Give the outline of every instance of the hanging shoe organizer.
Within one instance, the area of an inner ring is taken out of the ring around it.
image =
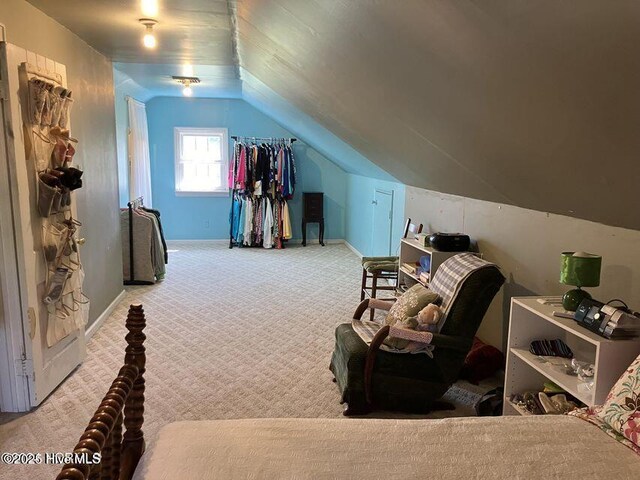
[[[35,164],[37,200],[37,210],[41,219],[42,241],[41,245],[46,267],[46,277],[41,300],[46,306],[48,314],[47,343],[50,347],[74,331],[86,325],[88,319],[89,301],[82,289],[84,276],[79,247],[85,241],[77,236],[81,224],[77,219],[73,192],[82,186],[82,170],[73,163],[78,141],[72,137],[70,131],[70,115],[73,103],[72,92],[64,86],[61,76],[24,62],[22,66],[27,76],[27,114],[24,127],[30,132],[31,156]]]

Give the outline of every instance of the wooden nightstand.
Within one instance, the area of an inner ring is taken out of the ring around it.
[[[544,381],[552,381],[589,406],[602,404],[611,388],[623,372],[640,353],[640,339],[622,340],[608,340],[580,326],[572,319],[553,316],[553,311],[562,311],[562,306],[542,304],[537,300],[544,297],[520,297],[512,298],[508,341],[506,354],[507,360],[505,380],[503,415],[527,414],[509,401],[510,395],[527,391],[542,391]],[[531,340],[551,340],[560,338],[572,349],[575,359],[595,364],[594,384],[590,391],[578,387],[582,383],[577,376],[566,374],[558,368],[551,365],[529,351]]]

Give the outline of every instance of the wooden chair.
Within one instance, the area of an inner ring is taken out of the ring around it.
[[[399,260],[399,256],[389,256],[385,257],[362,257],[362,276],[360,300],[363,301],[366,297],[373,298],[377,298],[378,291],[395,291],[397,287]],[[416,234],[422,232],[423,224],[418,225],[411,223],[411,219],[407,219],[403,238],[406,238],[408,233]],[[370,307],[370,320],[373,320],[375,313],[375,309]],[[387,280],[387,285],[378,285],[378,280]]]
[[[131,305],[126,321],[126,327],[129,333],[125,337],[127,344],[124,364],[81,437],[73,452],[79,456],[76,463],[65,464],[55,480],[130,480],[145,449],[145,443],[142,428],[143,422],[145,381],[144,377],[146,360],[144,341],[146,337],[143,332],[146,322],[142,305]],[[97,453],[102,457],[99,463],[90,463]],[[123,423],[125,430],[123,434]]]

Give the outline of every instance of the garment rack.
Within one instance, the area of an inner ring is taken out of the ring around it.
[[[124,280],[123,285],[150,285],[154,282],[135,280],[134,253],[133,226],[133,221],[134,209],[137,209],[143,206],[143,197],[137,197],[136,199],[132,200],[127,204],[129,216],[129,233],[128,237],[129,243],[129,249],[130,273],[129,280]]]
[[[279,137],[266,137],[244,136],[234,135],[230,137],[235,141],[247,139],[252,140],[266,140],[270,142],[274,142],[280,140],[289,142],[289,144],[293,144],[298,139],[294,137],[289,138]],[[232,223],[230,220],[229,235],[229,249],[232,249],[234,245],[234,241],[232,233]],[[231,199],[231,210],[233,213],[233,207],[234,195],[232,192]],[[285,247],[284,243],[287,240],[283,240],[282,249],[286,248]],[[255,248],[253,247],[242,247],[245,248]],[[235,189],[232,191],[235,192]]]

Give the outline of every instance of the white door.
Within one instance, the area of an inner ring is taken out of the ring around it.
[[[4,355],[11,364],[6,371],[0,370],[0,375],[10,375],[9,379],[0,379],[4,398],[13,398],[12,405],[2,403],[3,411],[24,411],[41,403],[84,359],[86,352],[84,327],[78,329],[50,347],[47,342],[48,312],[42,300],[46,279],[46,265],[42,251],[41,221],[36,208],[36,180],[35,163],[31,151],[31,132],[23,126],[22,116],[27,107],[25,63],[42,72],[54,72],[66,85],[66,69],[63,65],[7,43],[0,42],[0,83],[3,92],[2,109],[4,154],[0,156],[3,161],[0,171],[0,217],[1,229],[0,286],[2,290],[2,318],[0,338],[0,356]],[[13,394],[7,396],[8,386],[13,386]]]
[[[387,256],[391,255],[392,236],[393,199],[393,191],[388,191],[376,189],[374,193],[373,207],[373,218],[372,239],[371,243],[372,247],[371,255],[376,256]]]

